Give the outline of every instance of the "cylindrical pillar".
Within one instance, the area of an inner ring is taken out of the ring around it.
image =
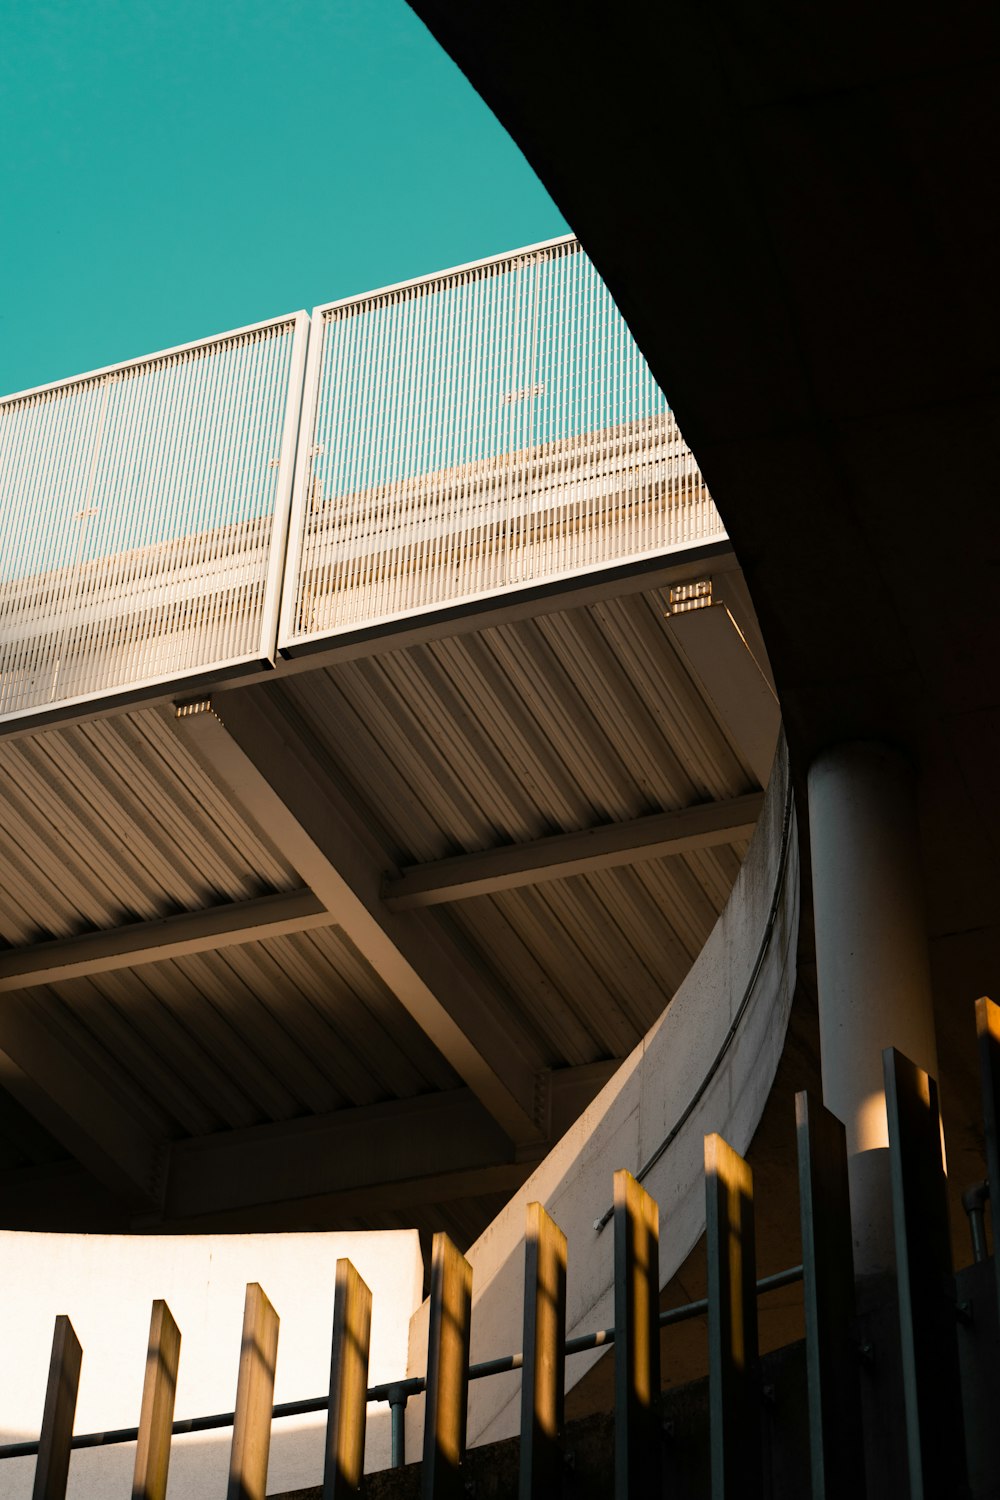
[[[823,1091],[825,1104],[846,1126],[856,1275],[880,1274],[894,1267],[888,1164],[888,1139],[881,1053],[892,1045],[936,1078],[937,1065],[925,915],[920,874],[914,779],[911,768],[897,752],[879,744],[849,743],[822,754],[809,769],[808,789]]]

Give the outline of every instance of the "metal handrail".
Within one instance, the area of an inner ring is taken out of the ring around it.
[[[403,1411],[410,1396],[421,1394],[427,1389],[425,1376],[414,1376],[369,1387],[366,1393],[367,1402],[388,1402],[393,1416],[393,1467],[398,1467],[397,1455],[402,1453],[399,1428]],[[132,1442],[138,1440],[138,1427],[131,1427],[72,1436],[72,1450],[90,1449]],[[233,1427],[235,1412],[230,1412],[176,1420],[170,1428],[173,1436]],[[519,1352],[470,1365],[469,1380],[481,1379],[523,1368],[523,1354]],[[277,1404],[272,1408],[272,1420],[319,1413],[329,1408],[329,1393],[322,1396]],[[615,1343],[614,1327],[576,1336],[566,1341],[566,1355],[570,1356]],[[708,1299],[700,1299],[659,1313],[659,1323],[662,1328],[703,1316],[708,1312]],[[804,1269],[801,1264],[757,1280],[756,1287],[758,1296],[801,1281]],[[38,1455],[38,1439],[0,1446],[0,1460]]]

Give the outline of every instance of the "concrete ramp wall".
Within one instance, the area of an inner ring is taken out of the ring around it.
[[[799,904],[798,856],[784,742],[780,743],[762,814],[731,896],[707,943],[663,1015],[608,1084],[468,1253],[474,1269],[472,1359],[485,1360],[520,1349],[522,1336],[524,1227],[527,1203],[540,1200],[569,1237],[568,1331],[571,1336],[613,1324],[613,1229],[594,1227],[611,1205],[613,1171],[624,1166],[637,1175],[672,1134],[674,1138],[642,1178],[661,1208],[660,1249],[661,1284],[665,1286],[704,1232],[703,1137],[717,1130],[741,1153],[748,1147],[769,1093],[782,1050],[794,986]],[[468,1435],[470,1445],[506,1438],[518,1429],[520,1377],[516,1372],[471,1385]],[[426,1364],[428,1305],[423,1303],[410,1324],[409,1374],[423,1374]],[[423,1397],[408,1404],[407,1453],[414,1458],[422,1451]],[[576,1383],[600,1354],[574,1356],[568,1363],[567,1383]]]

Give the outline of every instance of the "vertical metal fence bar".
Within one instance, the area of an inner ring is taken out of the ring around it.
[[[372,1293],[349,1259],[338,1259],[336,1273],[329,1408],[326,1437],[323,1491],[323,1500],[344,1500],[359,1493],[363,1482],[366,1423],[366,1399],[372,1307]]]
[[[566,1237],[537,1201],[527,1206],[520,1440],[520,1500],[551,1500],[559,1495],[563,1465],[562,1442],[564,1424],[567,1248]]]
[[[166,1302],[159,1299],[153,1301],[133,1479],[132,1500],[165,1500],[170,1456],[172,1427],[181,1342],[181,1334]]]
[[[466,1443],[472,1283],[472,1267],[445,1233],[437,1233],[433,1239],[421,1500],[448,1500],[465,1495],[462,1471]]]
[[[997,1282],[998,1304],[1000,1308],[1000,1201],[1000,1007],[985,996],[976,1001],[976,1018],[987,1165],[987,1176],[990,1186],[989,1198],[994,1267]]]
[[[655,1201],[628,1171],[620,1170],[614,1174],[615,1400],[615,1500],[658,1500],[661,1487],[662,1444],[660,1402],[659,1263],[658,1251],[659,1211]]]
[[[955,1500],[967,1494],[965,1456],[948,1202],[936,1081],[897,1051],[888,1047],[883,1054],[888,1127],[907,1446],[910,1500]]]
[[[258,1283],[247,1285],[234,1421],[227,1500],[266,1500],[266,1488],[279,1326],[279,1317]]]
[[[796,1094],[796,1112],[812,1488],[812,1500],[864,1500],[866,1492],[858,1354],[854,1339],[855,1298],[853,1252],[845,1131],[841,1121],[805,1092]]]
[[[391,1447],[390,1460],[392,1468],[401,1468],[406,1464],[405,1417],[408,1396],[405,1392],[398,1395],[396,1399],[389,1398],[391,1426]]]
[[[32,1500],[64,1500],[68,1476],[72,1436],[82,1359],[82,1349],[68,1317],[59,1314],[55,1321],[52,1349],[32,1494]]]
[[[746,1162],[716,1133],[705,1138],[709,1323],[709,1385],[712,1500],[761,1500],[762,1488],[760,1393],[757,1381],[758,1337],[752,1172]]]

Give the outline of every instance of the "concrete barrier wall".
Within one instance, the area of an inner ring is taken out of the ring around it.
[[[741,1153],[746,1150],[763,1110],[782,1050],[794,986],[799,904],[797,848],[784,745],[781,741],[762,814],[731,896],[707,943],[664,1014],[617,1073],[468,1253],[474,1269],[472,1359],[481,1361],[520,1349],[522,1339],[524,1224],[527,1203],[538,1199],[565,1231],[569,1240],[568,1329],[570,1336],[613,1324],[613,1228],[594,1229],[611,1202],[613,1172],[624,1166],[637,1175],[701,1092],[688,1120],[643,1181],[661,1208],[660,1269],[664,1286],[704,1232],[703,1138],[717,1130]],[[518,1429],[520,1376],[512,1373],[477,1382],[470,1388],[469,1446],[512,1436]],[[429,1309],[424,1303],[411,1324],[409,1373],[424,1373]],[[423,1397],[408,1404],[407,1452],[418,1456],[422,1439]],[[600,1355],[574,1355],[566,1378],[572,1386]]]
[[[55,1315],[69,1314],[84,1351],[75,1431],[86,1432],[133,1426],[138,1422],[151,1301],[165,1297],[182,1332],[176,1418],[232,1411],[235,1397],[246,1283],[260,1281],[280,1317],[275,1401],[282,1402],[317,1396],[328,1390],[336,1259],[348,1256],[372,1290],[374,1299],[370,1379],[376,1383],[400,1376],[405,1366],[409,1320],[422,1295],[422,1263],[416,1231],[375,1233],[236,1235],[165,1237],[0,1233],[3,1351],[0,1361],[0,1443],[38,1437]],[[169,1500],[217,1500],[225,1494],[231,1438],[231,1429],[175,1438],[169,1478]],[[268,1490],[274,1494],[321,1482],[324,1417],[276,1420],[273,1427]],[[73,1453],[67,1500],[102,1500],[130,1494],[135,1444]],[[5,1500],[30,1500],[35,1458],[0,1461],[0,1495]],[[389,1410],[383,1405],[370,1408],[367,1467],[378,1469],[389,1465]]]

